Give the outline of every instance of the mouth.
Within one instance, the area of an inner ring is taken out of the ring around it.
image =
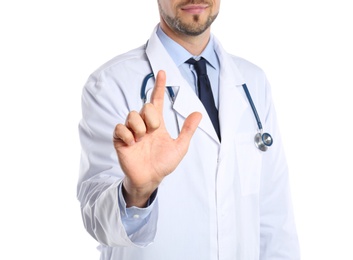
[[[189,4],[184,6],[180,9],[183,11],[192,14],[200,14],[206,10],[209,6],[208,4]]]

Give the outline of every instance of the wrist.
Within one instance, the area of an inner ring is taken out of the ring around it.
[[[149,206],[147,205],[151,196],[157,188],[153,186],[149,187],[139,188],[132,186],[129,181],[125,178],[123,181],[122,186],[122,194],[124,198],[126,205],[127,208],[135,206],[136,207],[143,208]]]

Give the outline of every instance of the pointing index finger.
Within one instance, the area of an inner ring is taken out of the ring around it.
[[[157,75],[156,78],[155,84],[151,97],[151,102],[157,109],[157,110],[161,112],[163,110],[164,98],[165,89],[166,79],[166,75],[164,71],[162,70],[160,70]]]

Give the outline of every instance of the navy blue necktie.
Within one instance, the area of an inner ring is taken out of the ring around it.
[[[197,61],[195,59],[191,58],[190,59],[186,61],[186,63],[194,65],[195,70],[196,70],[198,81],[198,92],[199,98],[203,104],[206,109],[218,136],[218,137],[221,142],[220,128],[219,126],[218,111],[215,105],[214,99],[209,79],[207,75],[206,64],[206,60],[203,58]]]

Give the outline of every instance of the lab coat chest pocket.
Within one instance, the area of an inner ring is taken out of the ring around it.
[[[260,181],[262,165],[262,152],[257,149],[254,143],[254,133],[240,133],[236,135],[235,143],[236,147],[236,162],[238,170],[241,189],[241,195],[245,196],[259,193],[260,185]]]

